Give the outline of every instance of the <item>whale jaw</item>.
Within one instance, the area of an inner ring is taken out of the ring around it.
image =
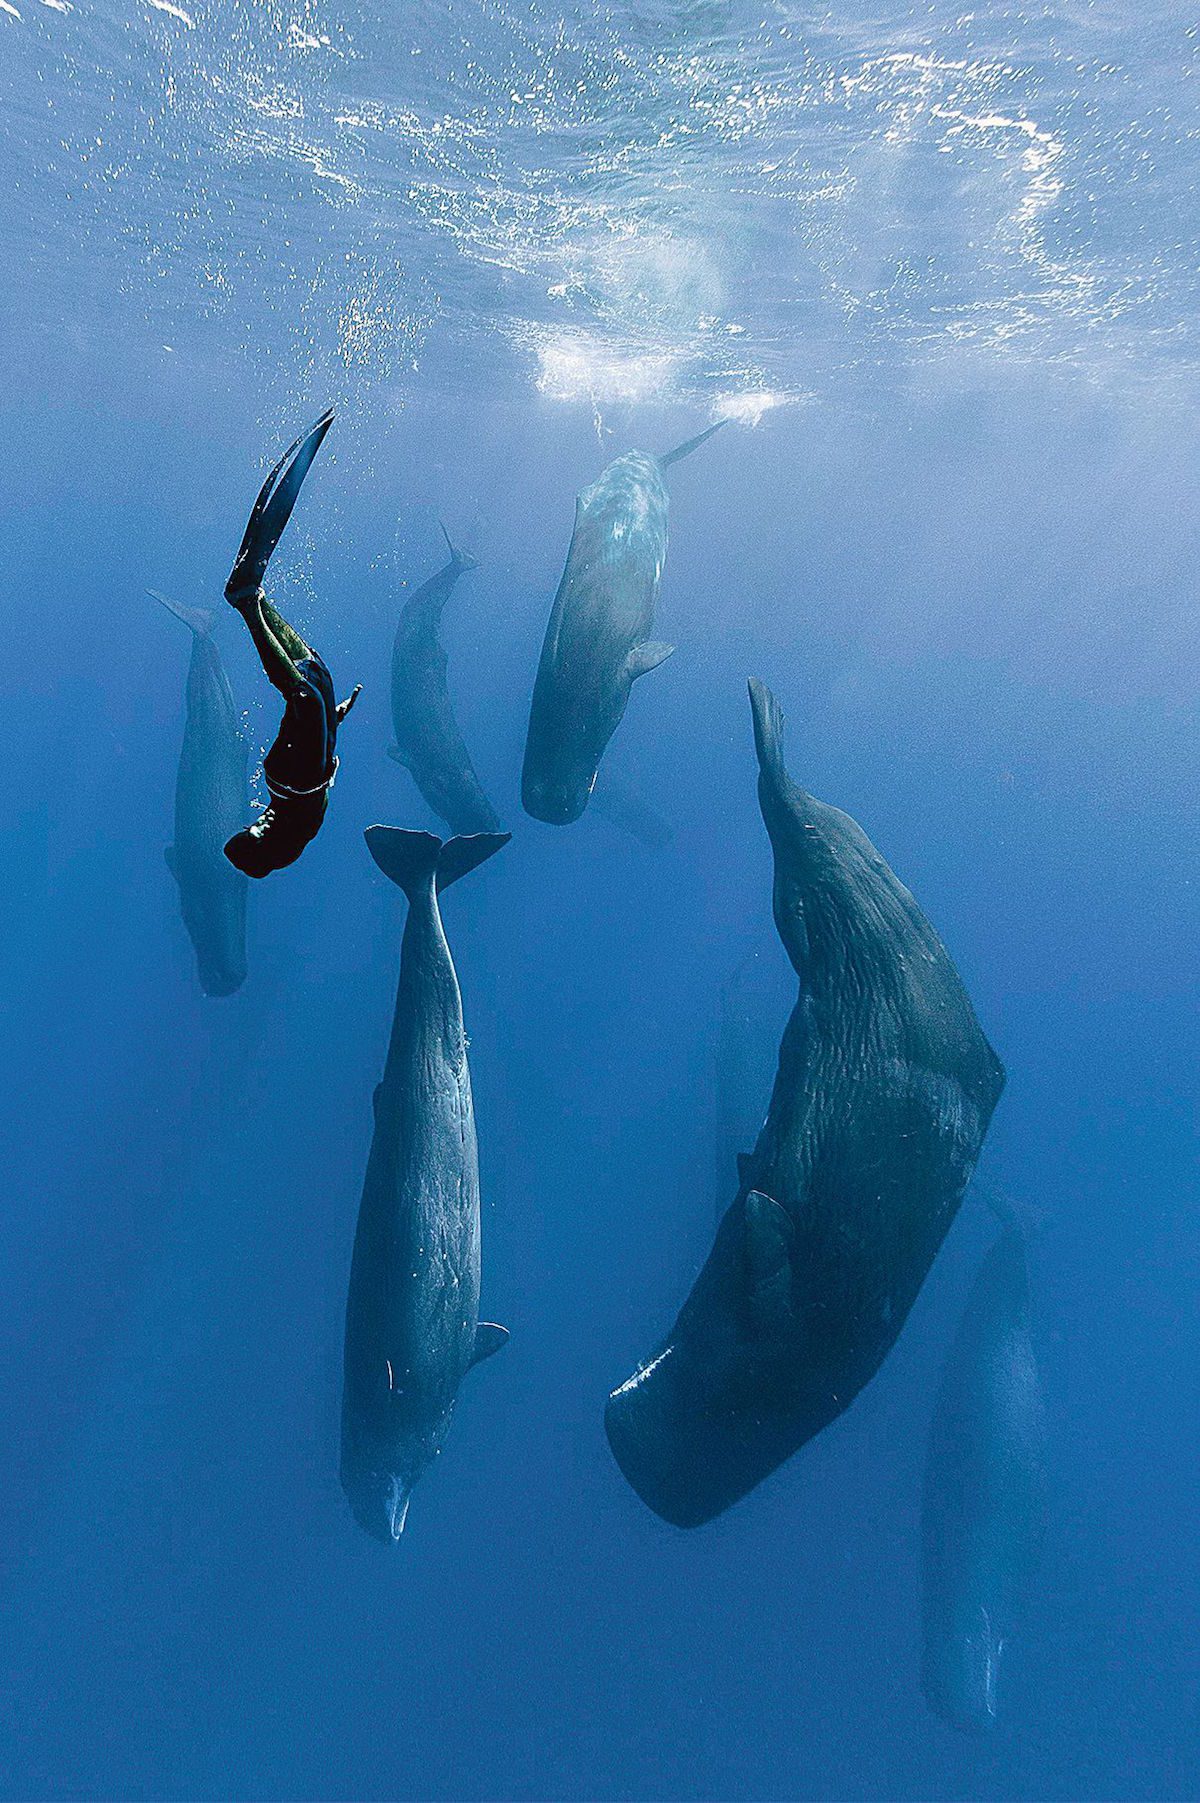
[[[393,1477],[390,1481],[388,1504],[388,1524],[392,1543],[398,1542],[403,1534],[412,1491],[402,1486],[397,1478]]]
[[[343,1471],[342,1487],[358,1526],[373,1539],[384,1546],[394,1546],[401,1540],[406,1524],[413,1484],[399,1473],[376,1467],[370,1471],[357,1473]]]

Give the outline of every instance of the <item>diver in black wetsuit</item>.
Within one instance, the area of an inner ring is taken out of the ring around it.
[[[270,557],[288,520],[301,485],[333,417],[331,410],[302,439],[296,440],[273,469],[259,495],[225,591],[226,598],[243,616],[269,679],[285,698],[285,713],[278,736],[263,760],[264,777],[271,801],[259,818],[228,841],[224,849],[231,862],[248,876],[260,878],[295,861],[320,828],[338,765],[335,749],[338,727],[356,701],[361,684],[341,704],[336,701],[331,676],[323,661],[268,602],[261,585]]]

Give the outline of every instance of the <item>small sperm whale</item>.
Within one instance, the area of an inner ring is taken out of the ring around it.
[[[852,818],[805,793],[788,777],[781,748],[782,715],[769,690],[751,683],[760,804],[774,852],[774,921],[802,988],[784,1035],[767,1115],[752,1153],[739,1158],[739,1189],[718,1228],[712,1250],[672,1329],[650,1359],[612,1393],[605,1413],[609,1443],[625,1476],[652,1510],[677,1526],[697,1526],[725,1510],[842,1412],[881,1366],[908,1314],[970,1178],[1004,1079],[950,958],[915,901]]]
[[[163,854],[179,890],[182,917],[194,949],[200,985],[208,996],[228,996],[240,988],[246,976],[246,918],[247,878],[224,857],[224,845],[245,812],[247,789],[247,749],[220,654],[210,635],[216,616],[211,611],[188,607],[150,589],[150,595],[192,630],[192,647],[186,686],[186,717],[176,784],[174,841]]]
[[[658,589],[667,547],[668,496],[662,472],[702,444],[726,422],[722,419],[661,458],[633,450],[616,459],[577,497],[574,530],[564,570],[549,619],[533,693],[522,777],[522,805],[533,818],[561,826],[577,820],[586,808],[604,752],[624,714],[634,681],[666,660],[675,647],[651,639]]]
[[[638,790],[607,775],[594,789],[590,805],[594,812],[608,821],[637,842],[651,849],[661,851],[673,843],[674,827]]]
[[[431,834],[376,825],[366,829],[367,844],[378,866],[409,898],[394,1016],[384,1073],[374,1097],[374,1130],[355,1237],[346,1313],[341,1456],[341,1483],[360,1526],[386,1544],[400,1539],[413,1486],[444,1442],[463,1374],[507,1341],[506,1329],[480,1320],[480,1206],[476,1134],[460,990],[440,914],[437,894],[501,849],[510,835],[479,835],[442,841]]]
[[[456,835],[498,832],[500,823],[481,786],[457,722],[446,684],[447,657],[438,637],[442,613],[462,574],[477,567],[476,560],[455,547],[443,528],[450,554],[448,562],[414,593],[401,612],[395,636],[392,660],[391,693],[395,741],[388,754],[410,771],[424,799]]]
[[[999,1714],[1002,1670],[1041,1551],[1046,1517],[1046,1429],[1039,1376],[1031,1337],[1027,1254],[1021,1226],[1010,1220],[981,1263],[943,1368],[930,1431],[922,1515],[923,1579],[922,1688],[932,1709],[951,1725],[970,1731],[990,1729]]]

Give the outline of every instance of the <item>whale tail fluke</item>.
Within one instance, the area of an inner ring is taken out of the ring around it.
[[[774,695],[759,679],[751,678],[748,685],[752,711],[756,754],[762,775],[781,780],[786,774],[782,751],[783,711]]]
[[[478,560],[455,545],[444,523],[439,521],[440,528],[449,550],[451,562],[457,574],[465,573],[478,567]]]
[[[439,893],[485,861],[509,841],[510,833],[494,833],[458,836],[444,842],[434,834],[373,824],[364,834],[369,849],[380,870],[412,899],[434,875]]]
[[[187,625],[196,636],[207,637],[211,632],[217,618],[214,610],[190,607],[176,601],[153,589],[147,589],[147,593],[177,618]]]
[[[659,466],[664,469],[684,458],[697,449],[729,421],[721,419],[658,458]]]

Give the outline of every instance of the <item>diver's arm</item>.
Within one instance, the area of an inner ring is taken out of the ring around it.
[[[357,684],[348,697],[336,705],[337,722],[340,724],[351,710],[361,692],[362,684]]]

